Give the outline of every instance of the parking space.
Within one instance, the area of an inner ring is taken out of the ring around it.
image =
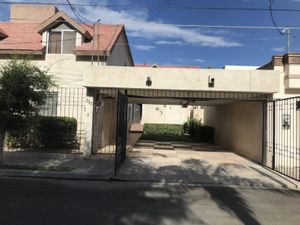
[[[265,168],[258,164],[219,146],[208,144],[203,144],[176,142],[167,142],[139,141],[128,155],[127,159],[120,169],[118,174],[118,178],[139,181],[149,181],[173,183],[204,184],[233,185],[257,187],[290,187],[297,186],[297,182],[275,173]]]

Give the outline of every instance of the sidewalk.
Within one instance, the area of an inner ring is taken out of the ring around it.
[[[8,169],[0,169],[0,176],[42,177],[50,178],[71,179],[109,179],[113,174],[114,163],[114,159],[113,155],[95,155],[88,159],[83,158],[81,154],[68,154],[46,153],[33,153],[5,152],[4,157],[4,162]],[[13,169],[16,165],[18,169]],[[37,168],[33,171],[32,168]],[[19,168],[25,167],[23,169],[19,169]]]
[[[300,189],[300,183],[294,180],[267,169],[255,163],[233,153],[214,148],[210,151],[199,151],[187,149],[182,147],[171,150],[152,149],[139,146],[128,153],[124,164],[120,169],[116,178],[114,175],[114,155],[100,154],[94,155],[89,159],[85,159],[79,154],[28,153],[6,152],[4,158],[6,169],[0,169],[0,176],[9,177],[44,178],[59,179],[82,180],[117,181],[128,182],[143,182],[211,186],[232,186],[258,188],[279,188]],[[15,165],[19,169],[14,169]]]

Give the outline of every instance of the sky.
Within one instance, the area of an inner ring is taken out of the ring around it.
[[[195,8],[200,7],[253,8],[269,8],[269,0],[152,0],[69,0],[72,4],[76,3],[88,5],[93,4],[101,5],[101,7],[75,6],[80,15],[91,21],[97,21],[99,18],[101,23],[112,23],[125,24],[126,30],[135,64],[150,64],[155,63],[163,65],[190,65],[204,67],[221,68],[225,65],[248,65],[259,66],[269,62],[273,55],[287,53],[287,35],[282,35],[275,29],[241,29],[186,27],[177,25],[198,25],[247,26],[273,26],[269,11],[234,11],[200,10]],[[276,23],[280,27],[290,26],[300,27],[300,12],[277,12],[272,12]],[[273,0],[273,8],[300,9],[300,0]],[[300,30],[291,30],[291,52],[300,52]],[[4,4],[0,2],[0,14],[2,21],[9,21],[9,4]],[[21,2],[51,2],[66,3],[66,0],[14,0]],[[59,6],[58,8],[75,17],[68,6]],[[180,6],[186,6],[190,9],[185,9]],[[172,6],[162,8],[162,5]]]

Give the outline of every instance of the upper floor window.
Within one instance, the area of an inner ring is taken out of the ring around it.
[[[76,32],[72,30],[53,30],[49,32],[48,52],[48,53],[53,54],[73,54],[73,51],[76,44]]]

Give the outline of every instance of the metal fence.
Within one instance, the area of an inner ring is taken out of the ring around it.
[[[84,101],[86,94],[86,89],[79,87],[57,87],[50,90],[44,105],[39,108],[36,114],[30,117],[28,124],[24,129],[9,132],[6,137],[6,151],[31,151],[56,152],[81,153],[81,148],[83,141],[85,119],[83,115],[84,111]]]
[[[264,146],[265,145],[264,161],[265,165],[277,171],[295,179],[300,180],[300,97],[291,98],[280,100],[273,101],[265,103],[265,125],[266,129]]]
[[[123,94],[120,92],[118,92],[117,105],[117,114],[116,135],[116,141],[115,162],[115,174],[116,176],[118,170],[125,160],[126,156],[127,140],[127,110],[128,104],[127,93]]]

